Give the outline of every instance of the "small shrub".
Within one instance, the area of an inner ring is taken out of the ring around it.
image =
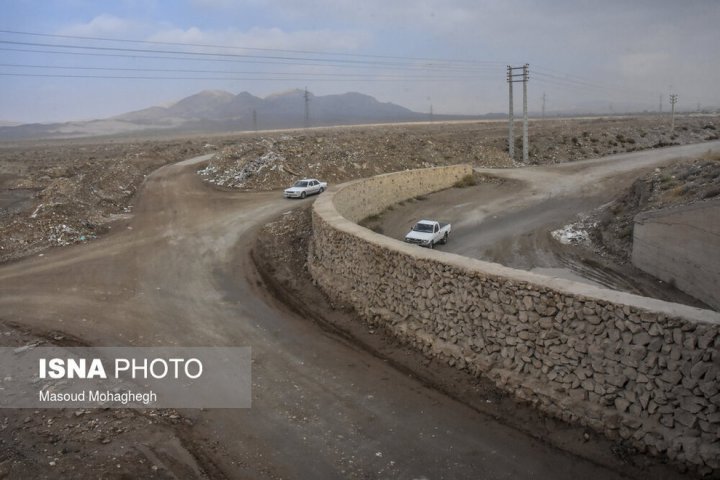
[[[679,185],[681,186],[677,186],[668,192],[668,195],[672,198],[679,198],[687,195],[690,191],[689,187],[685,185]]]
[[[465,188],[477,185],[477,181],[475,177],[471,174],[465,176],[456,182],[453,186],[456,188]]]

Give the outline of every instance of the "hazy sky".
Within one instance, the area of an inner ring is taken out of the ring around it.
[[[548,110],[590,107],[600,113],[627,108],[657,110],[662,93],[666,112],[670,90],[679,95],[678,108],[695,109],[698,104],[720,106],[720,0],[647,0],[619,1],[555,0],[135,0],[0,0],[0,120],[28,122],[99,118],[173,101],[205,89],[224,89],[235,93],[246,91],[260,96],[304,86],[317,95],[358,91],[417,110],[469,114],[507,111],[506,65],[530,64],[529,109],[539,112],[545,92]],[[516,111],[521,110],[520,84],[516,84]]]

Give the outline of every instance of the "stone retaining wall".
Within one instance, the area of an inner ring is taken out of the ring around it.
[[[448,187],[469,171],[469,165],[400,172],[344,184],[320,196],[313,206],[313,235],[308,262],[311,275],[334,304],[353,307],[361,317],[427,354],[464,370],[493,379],[498,386],[549,413],[570,422],[581,422],[616,439],[626,439],[641,449],[695,465],[706,473],[720,468],[720,314],[521,271],[444,252],[427,250],[373,233],[353,223],[407,197]]]

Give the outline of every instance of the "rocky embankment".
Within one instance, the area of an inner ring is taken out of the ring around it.
[[[635,181],[627,192],[612,203],[594,214],[587,222],[592,226],[589,230],[590,238],[593,244],[601,253],[609,255],[621,263],[629,262],[632,250],[634,218],[637,214],[672,206],[685,205],[720,197],[720,154],[710,154],[690,162],[679,162],[663,167],[657,168],[651,173]]]

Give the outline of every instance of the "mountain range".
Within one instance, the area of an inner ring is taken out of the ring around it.
[[[155,106],[105,119],[46,124],[29,124],[10,126],[0,126],[0,139],[41,138],[69,138],[90,136],[166,132],[218,132],[241,131],[335,125],[427,120],[429,115],[416,112],[392,103],[383,103],[370,96],[354,92],[335,95],[316,96],[307,92],[308,117],[306,121],[306,95],[304,90],[293,90],[260,98],[246,92],[235,94],[220,90],[207,90],[188,97],[168,106]]]

